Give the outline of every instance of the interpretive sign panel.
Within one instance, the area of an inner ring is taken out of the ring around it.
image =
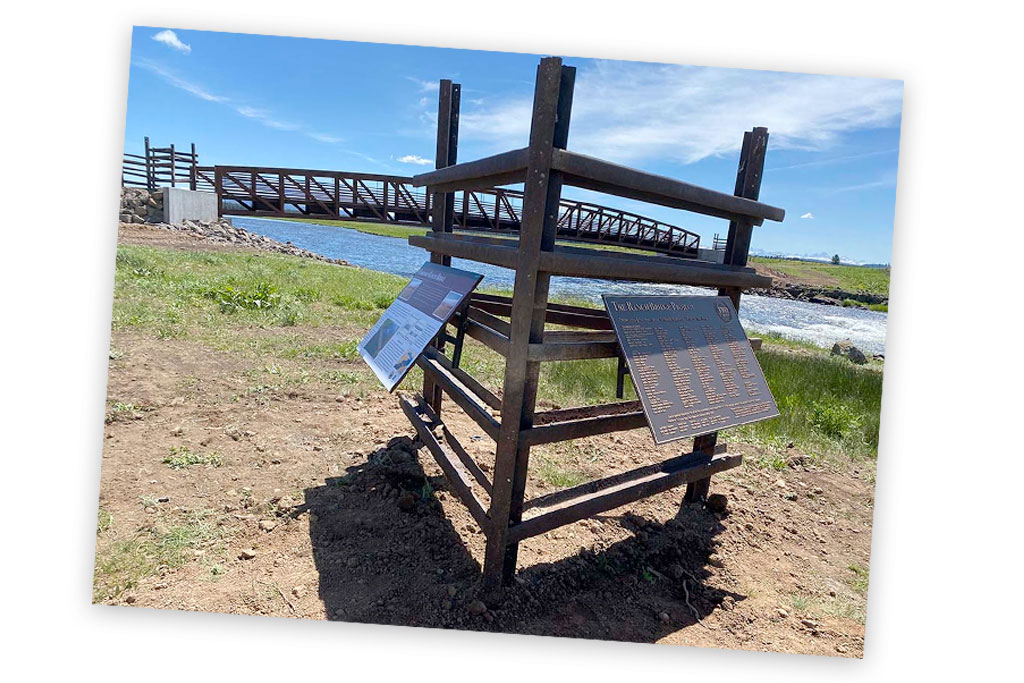
[[[482,279],[482,275],[429,262],[424,264],[359,344],[358,351],[389,392],[400,383],[418,357],[435,337],[466,298]]]
[[[641,401],[656,443],[660,444],[774,417],[779,413],[766,381],[738,319],[734,306],[728,297],[702,296],[605,296],[604,301],[629,368],[631,378]]]

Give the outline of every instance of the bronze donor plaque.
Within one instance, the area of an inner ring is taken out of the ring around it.
[[[730,299],[718,296],[603,296],[604,301],[656,443],[660,444],[778,416],[779,412]]]

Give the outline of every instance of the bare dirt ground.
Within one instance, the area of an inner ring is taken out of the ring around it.
[[[795,448],[793,465],[780,472],[755,466],[757,446],[730,443],[730,450],[744,455],[745,466],[714,477],[711,491],[727,495],[728,509],[715,513],[701,506],[681,506],[681,488],[529,540],[520,545],[519,574],[503,603],[483,612],[476,601],[485,538],[468,512],[448,489],[439,467],[417,441],[393,395],[346,393],[320,382],[283,387],[254,385],[251,362],[189,341],[113,333],[108,390],[108,421],[103,455],[97,556],[116,565],[136,537],[171,539],[179,529],[188,543],[181,560],[158,565],[124,588],[97,597],[97,601],[117,605],[594,638],[826,655],[863,656],[865,586],[856,568],[868,568],[873,492],[872,471],[829,472],[801,465]],[[663,459],[673,451],[653,447],[648,432],[638,430],[577,441],[571,457],[595,478]],[[448,401],[443,417],[489,472],[493,444]],[[198,464],[173,470],[165,461],[172,447],[184,452],[219,456],[219,466]],[[530,477],[527,498],[555,490],[541,478]],[[123,242],[150,243],[151,232],[122,231]],[[344,361],[301,361],[307,369],[338,369]],[[174,246],[175,234],[160,232],[161,246]],[[119,413],[111,407],[119,403],[134,407]]]

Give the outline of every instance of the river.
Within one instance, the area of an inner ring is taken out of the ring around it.
[[[745,295],[741,303],[740,318],[745,328],[753,332],[770,333],[828,348],[837,341],[847,338],[868,354],[884,354],[887,314],[878,312],[751,295]],[[366,234],[352,229],[289,221],[243,217],[231,217],[232,224],[254,233],[261,234],[281,242],[289,241],[299,247],[366,268],[409,277],[427,260],[425,251],[399,239]],[[588,300],[600,306],[602,293],[629,294],[710,294],[713,290],[696,287],[563,277],[552,277],[550,292]],[[453,258],[453,266],[484,274],[483,286],[511,290],[514,280],[514,270]]]

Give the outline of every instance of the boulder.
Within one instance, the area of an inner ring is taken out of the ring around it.
[[[831,354],[841,356],[846,358],[852,362],[859,365],[865,364],[867,361],[865,354],[848,339],[846,339],[835,343],[831,350]]]

